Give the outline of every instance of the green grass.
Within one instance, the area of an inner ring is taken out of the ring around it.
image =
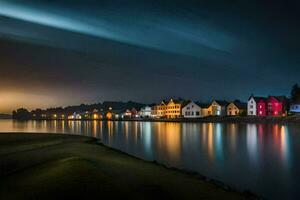
[[[221,188],[190,175],[179,171],[167,169],[156,164],[140,160],[98,144],[94,139],[78,136],[74,136],[43,134],[0,134],[0,199],[41,199],[100,198],[120,198],[143,199],[156,199],[160,198],[173,199],[245,199],[245,197],[237,193],[226,191]]]

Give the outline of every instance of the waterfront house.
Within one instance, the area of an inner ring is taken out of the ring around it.
[[[97,120],[101,118],[102,116],[97,109],[94,109],[91,113],[91,114],[90,118],[94,120]]]
[[[165,118],[166,116],[166,106],[167,106],[164,100],[161,103],[156,105],[152,107],[152,117],[157,118]]]
[[[226,114],[226,107],[228,104],[228,102],[226,101],[214,100],[210,105],[208,109],[207,110],[208,116],[225,116]]]
[[[239,102],[241,101],[236,100],[236,101],[230,103],[227,107],[227,116],[234,116],[241,115],[246,112],[247,108],[247,104],[245,103]]]
[[[83,114],[82,114],[74,112],[72,115],[68,115],[68,119],[71,120],[81,120],[82,119],[82,115],[85,115]]]
[[[184,104],[184,100],[180,99],[171,99],[166,106],[166,117],[169,118],[180,118],[182,115],[181,110]]]
[[[130,111],[131,113],[131,117],[134,118],[139,118],[140,116],[138,111],[134,108],[133,107]]]
[[[292,102],[290,106],[290,112],[298,114],[300,114],[300,101],[298,102]]]
[[[133,109],[126,109],[125,112],[122,113],[121,117],[125,119],[136,118],[138,118],[140,116],[138,112],[135,108],[131,108]]]
[[[198,118],[202,117],[202,113],[200,105],[192,101],[189,101],[182,109],[182,116],[185,118]]]
[[[269,96],[267,99],[267,116],[277,117],[278,116],[286,116],[287,112],[287,98],[284,96]]]
[[[201,103],[197,102],[197,106],[198,104],[201,108],[201,116],[204,117],[212,115],[208,113],[211,113],[209,112],[210,110],[209,111],[210,105],[210,104]]]
[[[264,97],[260,97],[251,95],[248,100],[247,105],[247,115],[250,116],[266,116],[267,112],[266,109],[267,99]]]
[[[139,113],[140,117],[145,118],[150,118],[152,115],[152,108],[149,106],[144,106],[146,107],[142,107]]]
[[[125,112],[122,113],[122,118],[129,119],[127,118],[131,118],[132,114],[130,110],[128,109],[126,109]]]

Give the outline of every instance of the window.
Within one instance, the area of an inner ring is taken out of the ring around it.
[[[200,112],[198,111],[196,111],[196,116],[199,116],[200,114]]]
[[[253,111],[250,111],[250,115],[253,115]]]
[[[229,113],[230,116],[232,114],[230,110]]]
[[[235,115],[239,114],[238,113],[238,111],[235,111]]]
[[[250,108],[253,109],[253,105],[250,105]]]

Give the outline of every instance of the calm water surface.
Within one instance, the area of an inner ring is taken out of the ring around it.
[[[208,177],[222,181],[240,190],[248,189],[270,199],[300,199],[300,125],[289,125],[237,124],[207,123],[181,123],[159,122],[110,122],[88,121],[84,122],[78,121],[38,121],[18,122],[10,120],[0,120],[0,132],[38,132],[67,133],[83,135],[99,138],[107,145],[121,150],[138,157],[148,160],[155,160],[166,165],[195,171]]]

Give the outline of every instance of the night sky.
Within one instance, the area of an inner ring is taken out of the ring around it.
[[[9,112],[18,107],[34,108],[39,107],[61,106],[85,103],[94,103],[106,100],[130,100],[147,103],[157,102],[167,97],[181,97],[197,100],[207,101],[213,98],[230,100],[239,98],[245,101],[251,93],[259,95],[288,95],[293,84],[300,81],[300,4],[296,1],[257,1],[253,0],[201,1],[154,0],[150,1],[110,0],[56,0],[34,1],[0,0],[0,112]]]

